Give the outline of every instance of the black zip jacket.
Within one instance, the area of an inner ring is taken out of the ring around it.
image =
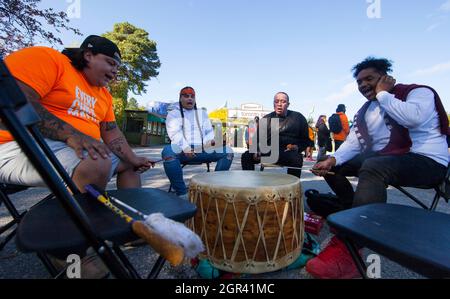
[[[275,112],[273,112],[263,117],[268,121],[267,137],[268,135],[268,145],[271,145],[271,138],[270,134],[271,130],[271,119],[279,119],[279,124],[280,128],[279,133],[279,138],[280,150],[284,150],[288,144],[296,144],[299,148],[299,152],[303,152],[308,146],[309,142],[309,135],[308,126],[307,122],[305,118],[301,113],[293,111],[288,110],[286,117],[277,116]]]

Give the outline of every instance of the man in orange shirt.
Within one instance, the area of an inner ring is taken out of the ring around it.
[[[82,44],[80,48],[66,49],[61,53],[48,47],[33,47],[20,50],[6,57],[5,62],[21,89],[42,119],[38,126],[50,147],[78,187],[83,191],[86,184],[95,184],[104,188],[113,175],[117,174],[117,188],[133,188],[141,186],[140,174],[154,165],[148,158],[136,156],[116,124],[113,111],[112,98],[106,87],[116,76],[121,60],[120,52],[117,46],[108,39],[98,36],[89,36]],[[43,186],[43,181],[9,133],[0,129],[0,182],[30,186]]]
[[[336,110],[336,114],[339,115],[342,127],[342,128],[341,132],[337,133],[333,133],[333,137],[335,142],[335,151],[339,148],[346,139],[350,131],[348,118],[347,117],[345,113],[346,112],[346,108],[344,104],[339,104]]]

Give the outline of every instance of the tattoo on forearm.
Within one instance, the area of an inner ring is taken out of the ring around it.
[[[123,151],[123,148],[127,143],[126,139],[124,137],[120,137],[118,138],[117,138],[108,143],[108,146],[114,154],[120,158],[123,158],[125,155]]]
[[[102,122],[100,125],[102,130],[109,131],[111,131],[117,128],[117,123],[115,122]]]
[[[34,108],[40,117],[41,121],[38,125],[38,127],[43,136],[54,140],[58,140],[65,141],[67,133],[74,134],[78,133],[66,123],[58,118],[52,114],[39,103],[35,102],[31,102]]]

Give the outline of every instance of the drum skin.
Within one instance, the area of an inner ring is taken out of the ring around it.
[[[201,238],[207,250],[199,257],[208,259],[215,268],[230,272],[255,274],[276,271],[288,266],[300,256],[303,243],[303,206],[300,180],[296,177],[290,175],[277,173],[248,171],[224,171],[219,172],[200,174],[193,177],[190,183],[189,195],[190,201],[196,205],[198,210],[194,218],[190,220],[190,226]]]

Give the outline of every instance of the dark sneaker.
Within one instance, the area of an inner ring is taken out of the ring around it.
[[[93,255],[88,255],[81,260],[81,279],[104,279],[108,277],[110,273],[108,269],[101,259],[97,254],[91,254]]]
[[[306,265],[306,271],[311,274],[314,278],[321,279],[347,279],[360,278],[361,276],[353,260],[344,243],[336,237],[333,237],[325,249],[316,257],[308,261]]]
[[[316,190],[310,189],[305,191],[305,195],[307,203],[310,209],[316,214],[326,218],[331,214],[347,209],[351,208],[351,205],[347,205],[343,204],[339,197],[331,193],[320,193]]]

